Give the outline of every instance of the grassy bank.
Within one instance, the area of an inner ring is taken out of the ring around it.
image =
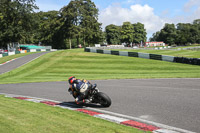
[[[35,82],[56,81],[62,81],[67,80],[69,76],[73,75],[79,78],[83,78],[91,80],[100,79],[122,79],[145,78],[200,78],[200,68],[199,66],[184,64],[167,62],[161,61],[138,58],[102,54],[94,53],[83,52],[83,49],[78,49],[74,50],[69,50],[52,52],[44,55],[30,63],[25,65],[10,72],[0,75],[0,84],[7,83]]]
[[[79,133],[77,132],[86,133],[103,133],[101,132],[110,133],[142,133],[143,131],[138,130],[131,127],[121,125],[100,119],[78,112],[55,107],[48,106],[44,104],[40,104],[21,100],[10,98],[6,98],[0,94],[0,132],[3,133],[59,133]]]

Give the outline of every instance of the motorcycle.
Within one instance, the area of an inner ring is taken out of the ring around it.
[[[106,94],[102,92],[99,92],[99,89],[97,88],[97,84],[93,84],[95,85],[92,85],[92,87],[88,87],[88,93],[86,97],[85,95],[85,99],[86,99],[90,100],[86,103],[92,103],[99,104],[104,107],[109,107],[111,105],[111,101],[110,97]],[[74,94],[73,97],[75,98]]]

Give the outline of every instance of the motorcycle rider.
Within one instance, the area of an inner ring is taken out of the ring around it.
[[[76,79],[74,76],[70,76],[72,77],[69,77],[68,81],[70,85],[69,89],[67,90],[71,93],[69,94],[72,94],[75,99],[75,102],[78,104],[84,103],[88,103],[89,101],[88,99],[84,99],[88,96],[87,95],[90,87],[91,89],[92,85],[89,81],[85,80]]]

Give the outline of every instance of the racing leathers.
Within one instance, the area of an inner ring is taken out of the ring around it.
[[[72,84],[70,86],[68,90],[70,93],[71,94],[72,94],[75,99],[75,101],[77,104],[86,103],[90,101],[87,99],[86,98],[90,87],[91,89],[92,85],[89,81],[85,80],[75,79],[77,80],[74,80]]]

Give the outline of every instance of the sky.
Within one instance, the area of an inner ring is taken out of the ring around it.
[[[128,21],[133,24],[139,22],[144,24],[147,32],[147,38],[153,37],[152,36],[152,34],[156,32],[161,30],[164,27],[165,23],[171,23],[175,24],[180,23],[191,23],[196,19],[200,19],[200,0],[92,0],[90,1],[94,2],[96,6],[99,10],[99,14],[98,21],[103,24],[102,25],[102,29],[104,30],[107,25],[112,24],[118,25],[119,26],[124,24],[122,23]],[[39,8],[39,11],[42,11],[59,10],[70,2],[70,0],[36,0],[36,4]]]

